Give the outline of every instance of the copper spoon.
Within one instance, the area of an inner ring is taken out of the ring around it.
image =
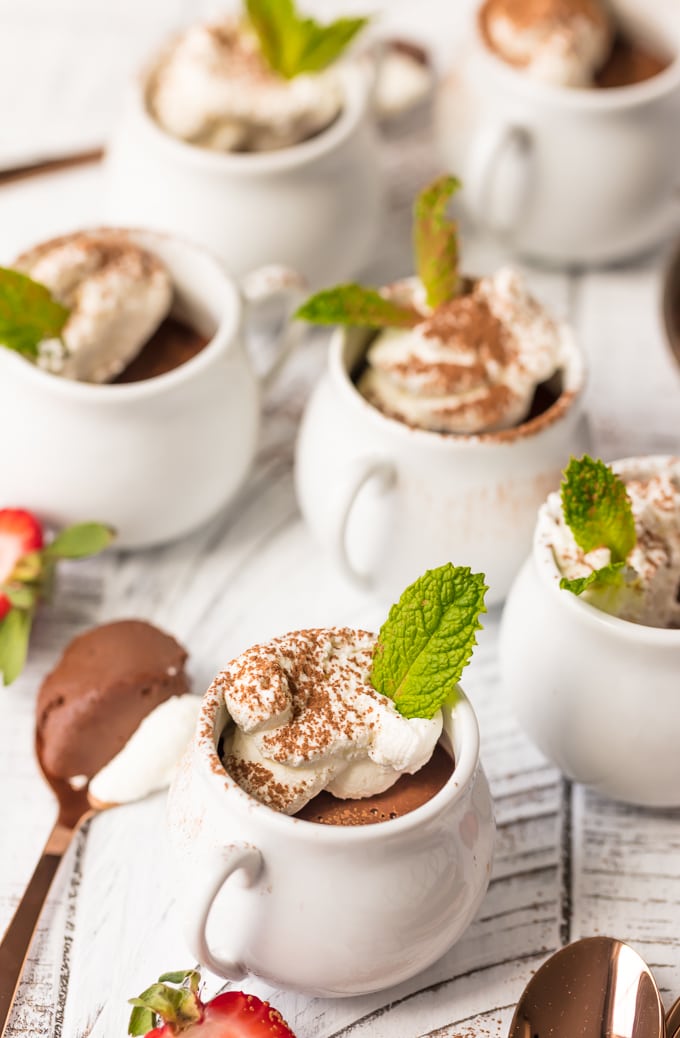
[[[615,939],[603,937],[594,937],[577,941],[563,948],[547,960],[530,981],[522,995],[511,1024],[509,1038],[667,1038],[663,1007],[656,983],[647,965],[631,947]]]
[[[680,1038],[680,997],[673,1005],[666,1016],[666,1028],[668,1038]]]
[[[43,765],[41,739],[36,735],[36,755],[41,772],[55,794],[58,804],[58,816],[37,865],[0,945],[0,1035],[5,1035],[9,1017],[31,943],[41,912],[60,862],[81,826],[90,818],[108,806],[94,802],[89,797],[87,784],[77,789],[67,781],[50,775]]]

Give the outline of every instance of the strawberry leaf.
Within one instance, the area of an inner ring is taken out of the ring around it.
[[[32,610],[35,606],[37,602],[38,592],[35,588],[18,583],[16,584],[4,585],[0,586],[0,593],[6,595],[13,607],[23,610]]]
[[[44,555],[50,559],[76,559],[98,554],[111,544],[115,536],[115,531],[110,527],[96,522],[88,522],[71,526],[61,531],[47,547],[44,551]]]
[[[393,605],[379,633],[372,664],[371,681],[376,690],[392,699],[400,713],[409,718],[420,717],[431,718],[445,702],[454,702],[458,695],[456,686],[476,644],[476,631],[480,629],[479,616],[485,611],[484,598],[487,588],[482,574],[473,574],[468,567],[455,567],[449,563],[439,568],[428,571],[405,591],[397,604]]]
[[[322,291],[313,296],[302,305],[295,314],[295,318],[318,324],[337,324],[371,328],[394,327],[412,328],[422,320],[422,316],[414,309],[394,303],[373,289],[365,288],[353,282]]]
[[[246,0],[245,6],[250,23],[258,38],[262,54],[272,70],[286,79],[291,79],[300,74],[320,71],[332,64],[367,23],[368,18],[341,18],[325,26],[312,19],[299,14],[293,0]]]
[[[425,188],[416,199],[414,210],[414,229],[413,233],[417,272],[426,292],[427,303],[434,309],[457,296],[460,290],[460,281],[458,269],[458,251],[457,224],[446,217],[448,204],[452,196],[461,186],[460,180],[450,176],[442,176]]]
[[[0,623],[0,671],[5,686],[10,685],[20,674],[24,666],[27,654],[32,620],[32,612],[16,608],[12,608]]]
[[[564,474],[564,479],[561,485],[561,499],[564,518],[571,531],[578,546],[586,553],[601,547],[609,548],[612,563],[624,562],[637,541],[633,512],[624,482],[603,462],[585,455],[580,459],[572,458]]]
[[[136,1005],[133,1009],[130,1016],[128,1026],[128,1034],[131,1036],[144,1036],[154,1028],[156,1024],[156,1016],[151,1010],[142,1005]]]
[[[34,281],[26,275],[15,270],[0,267],[0,344],[31,359],[37,358],[39,343],[50,339],[59,338],[69,316],[69,310],[57,302],[45,286]]]

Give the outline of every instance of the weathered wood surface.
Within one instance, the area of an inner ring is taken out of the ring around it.
[[[467,1038],[504,1036],[518,994],[542,959],[565,940],[603,932],[629,939],[651,963],[667,1001],[680,993],[680,813],[630,810],[568,785],[519,732],[503,701],[497,656],[498,613],[492,613],[465,682],[481,721],[483,758],[496,802],[498,839],[492,886],[476,920],[459,944],[423,976],[386,993],[349,1000],[312,1000],[271,990],[253,979],[248,988],[271,997],[301,1038]],[[7,924],[48,831],[54,807],[32,761],[33,706],[37,685],[69,637],[91,623],[119,616],[146,616],[172,631],[189,646],[196,688],[203,689],[219,667],[252,642],[294,627],[332,623],[377,626],[384,607],[344,584],[307,535],[296,508],[292,479],[294,432],[306,396],[324,363],[325,337],[308,340],[266,403],[262,443],[254,471],[232,508],[205,529],[175,546],[145,553],[119,555],[69,568],[61,581],[55,606],[37,625],[28,669],[20,681],[4,692],[0,864],[0,929]],[[189,965],[177,918],[182,892],[171,887],[163,825],[164,800],[162,796],[97,817],[76,841],[59,874],[33,946],[10,1029],[11,1035],[111,1038],[125,1033],[126,1000],[166,969]],[[590,364],[589,407],[595,450],[609,458],[639,451],[679,451],[680,377],[666,352],[660,327],[658,301],[664,254],[663,249],[622,268],[585,274],[529,270],[536,292],[575,327]],[[102,180],[98,170],[80,170],[5,188],[0,193],[4,260],[26,242],[64,228],[100,220]],[[391,180],[391,216],[372,275],[376,280],[408,270],[409,203],[415,191],[437,167],[426,130],[386,143],[385,156]],[[490,269],[505,258],[502,249],[467,233],[465,266],[474,272]]]

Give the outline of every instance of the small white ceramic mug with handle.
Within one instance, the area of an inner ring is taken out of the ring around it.
[[[331,340],[328,369],[312,395],[303,416],[296,451],[296,488],[301,511],[312,531],[350,579],[371,589],[381,599],[391,603],[422,572],[451,560],[485,572],[489,589],[487,603],[501,602],[530,546],[536,510],[556,481],[571,452],[585,449],[588,441],[581,407],[585,375],[582,359],[568,328],[562,327],[564,363],[560,396],[550,409],[512,430],[476,435],[442,434],[410,427],[383,414],[361,396],[352,378],[373,334],[360,329],[339,329]]]
[[[135,383],[98,385],[75,382],[48,373],[14,353],[0,346],[0,438],[11,447],[0,470],[0,501],[20,503],[58,526],[92,518],[110,524],[117,529],[117,547],[140,548],[178,538],[211,518],[233,498],[250,469],[259,434],[261,384],[271,378],[290,351],[299,332],[293,324],[285,330],[269,372],[257,375],[246,351],[242,326],[246,309],[280,296],[289,310],[301,299],[302,283],[298,275],[281,267],[255,271],[238,286],[216,259],[202,249],[183,240],[151,231],[127,231],[132,240],[157,255],[169,270],[175,291],[172,313],[210,340],[196,356],[169,372]]]
[[[361,826],[324,825],[285,816],[251,798],[226,772],[218,756],[219,739],[229,719],[221,692],[213,687],[204,697],[196,736],[180,766],[168,799],[169,833],[177,864],[187,935],[192,954],[217,975],[238,981],[251,972],[273,985],[325,997],[363,994],[406,980],[436,960],[463,934],[479,907],[489,882],[495,828],[488,784],[479,760],[479,733],[473,709],[465,696],[444,714],[444,738],[455,758],[455,770],[446,785],[427,803],[398,819]]]
[[[463,204],[477,223],[507,237],[519,252],[557,264],[611,262],[653,246],[680,224],[679,175],[680,161],[680,12],[674,4],[642,4],[628,0],[614,0],[612,9],[633,34],[674,58],[666,69],[649,80],[620,88],[578,89],[546,85],[499,59],[486,45],[477,26],[472,32],[473,37],[439,90],[436,111],[437,146],[445,164],[464,180]]]
[[[680,630],[650,627],[611,616],[559,586],[560,575],[551,546],[537,527],[532,553],[513,584],[503,615],[500,641],[502,682],[523,728],[544,754],[568,776],[614,798],[645,806],[680,807]],[[629,479],[650,474],[660,460],[666,466],[669,458],[622,459],[613,467]],[[680,480],[680,459],[676,469]]]
[[[344,95],[344,107],[334,123],[313,138],[280,150],[254,153],[221,153],[177,139],[161,128],[149,112],[148,95],[154,72],[143,74],[131,92],[121,123],[110,145],[107,164],[109,187],[108,218],[115,223],[149,226],[192,238],[220,256],[236,277],[262,264],[283,263],[302,273],[310,285],[320,287],[343,279],[360,269],[372,257],[382,214],[384,190],[373,105],[376,68],[369,58],[347,61],[339,71]]]

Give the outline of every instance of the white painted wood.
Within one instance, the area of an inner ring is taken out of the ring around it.
[[[566,939],[602,932],[630,939],[652,965],[668,1001],[680,992],[680,812],[646,812],[608,803],[580,789],[572,790],[526,741],[505,708],[497,662],[498,614],[491,614],[465,682],[480,718],[484,759],[496,801],[499,841],[491,886],[478,917],[459,945],[424,975],[391,991],[351,1000],[313,1000],[272,990],[253,978],[247,989],[271,997],[301,1038],[464,1038],[504,1036],[519,992],[543,958]],[[104,618],[141,615],[167,627],[189,646],[196,689],[203,689],[223,663],[253,642],[294,627],[339,623],[375,628],[383,618],[374,601],[344,583],[309,538],[297,513],[292,484],[293,435],[305,399],[324,362],[326,335],[312,335],[266,401],[264,430],[256,467],[238,499],[224,515],[182,543],[141,554],[118,555],[70,567],[61,579],[54,607],[37,623],[27,672],[13,688],[2,691],[4,729],[0,765],[3,795],[0,807],[0,929],[7,924],[50,825],[53,806],[31,759],[33,706],[38,683],[73,633]],[[9,1033],[14,1037],[109,1038],[126,1033],[127,1000],[165,970],[191,965],[176,921],[182,892],[171,888],[166,862],[163,795],[97,817],[79,839],[60,871],[34,944]],[[595,449],[608,457],[648,450],[680,451],[680,375],[665,351],[658,310],[663,250],[619,269],[580,274],[528,269],[535,291],[561,315],[573,321],[590,363],[589,406]],[[30,240],[99,219],[103,187],[101,170],[88,169],[3,187],[0,191],[1,254],[5,262]],[[410,199],[437,168],[427,127],[412,128],[406,137],[390,132],[384,151],[391,186],[390,215],[378,257],[368,273],[376,282],[409,271]],[[502,248],[464,229],[466,266],[471,272],[486,271],[509,257]],[[165,4],[167,18],[184,19],[191,4]],[[122,17],[141,5],[115,5]],[[219,989],[217,978],[206,978],[209,992]],[[23,2],[35,12],[43,4]]]

